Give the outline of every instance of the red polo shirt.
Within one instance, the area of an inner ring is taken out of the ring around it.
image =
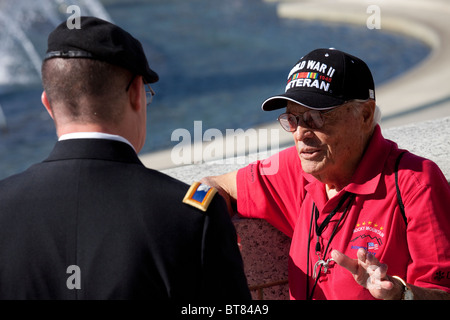
[[[435,163],[407,152],[402,158],[399,167],[399,184],[407,218],[406,225],[397,202],[394,169],[396,159],[403,150],[399,150],[394,142],[384,139],[378,125],[350,184],[328,201],[324,185],[302,170],[301,163],[295,147],[288,148],[265,160],[255,162],[238,171],[237,177],[238,199],[238,213],[244,217],[265,219],[292,239],[290,251],[289,268],[290,295],[292,299],[307,299],[307,280],[310,295],[314,283],[313,274],[314,266],[319,259],[315,251],[317,239],[314,219],[312,225],[313,202],[319,211],[318,226],[322,223],[326,216],[335,209],[343,195],[348,191],[356,196],[342,217],[349,200],[344,203],[324,229],[319,239],[321,259],[328,260],[332,250],[336,249],[355,259],[357,250],[362,247],[374,254],[379,261],[388,265],[388,274],[400,276],[409,283],[423,287],[440,289],[450,292],[450,187],[442,172]],[[368,291],[356,283],[349,271],[331,261],[326,273],[321,271],[312,299],[374,299]],[[264,170],[273,172],[278,164],[275,174],[264,174]],[[334,231],[332,242],[328,243]],[[322,256],[328,244],[328,251]]]

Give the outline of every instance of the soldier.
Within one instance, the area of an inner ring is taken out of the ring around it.
[[[159,80],[158,76],[149,66],[140,42],[116,25],[94,17],[81,17],[81,29],[68,29],[64,22],[49,35],[47,52],[42,67],[43,88],[42,101],[54,121],[59,139],[48,158],[25,171],[0,182],[0,299],[250,299],[234,228],[228,216],[224,200],[210,187],[198,184],[191,187],[162,173],[144,167],[137,155],[145,142],[147,107],[155,93],[149,85]]]

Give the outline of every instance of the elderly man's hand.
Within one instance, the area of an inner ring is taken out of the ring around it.
[[[219,194],[223,197],[227,205],[230,216],[236,215],[236,208],[237,190],[236,179],[237,171],[233,171],[222,175],[216,176],[210,176],[202,178],[200,181],[201,182],[217,189]]]
[[[392,289],[397,287],[391,279],[386,273],[387,271],[387,265],[380,263],[371,253],[367,253],[364,249],[360,248],[357,253],[357,259],[352,259],[337,250],[331,251],[331,256],[337,264],[345,268],[351,272],[356,282],[365,288],[368,289],[372,296],[378,299],[401,299],[401,291]]]

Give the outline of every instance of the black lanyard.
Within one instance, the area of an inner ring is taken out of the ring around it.
[[[331,259],[326,260],[328,261],[322,260],[325,258],[328,251],[330,245],[333,239],[342,220],[347,213],[356,195],[351,193],[346,192],[340,200],[338,204],[335,208],[325,219],[319,226],[318,224],[319,212],[314,202],[313,201],[313,205],[311,215],[310,228],[308,236],[307,263],[306,296],[308,300],[311,300],[322,269],[322,267],[328,268],[328,263]],[[310,246],[312,226],[313,220],[315,220],[315,227],[317,239],[315,250],[319,257],[319,261],[315,264],[314,275],[316,276],[315,280],[314,285],[312,289],[311,294],[309,294],[309,266]],[[345,209],[334,228],[331,235],[327,245],[323,254],[323,259],[319,255],[321,248],[319,238],[325,228],[330,222],[333,217],[340,209],[345,202],[350,196],[350,198]],[[316,268],[319,267],[319,271],[317,275],[316,274]]]
[[[334,216],[340,209],[349,196],[352,195],[351,193],[347,192],[342,196],[338,204],[333,211],[329,214],[328,215],[321,224],[322,225],[318,226],[319,212],[317,208],[313,202],[313,211],[315,215],[315,227],[317,238],[316,246],[315,248],[316,252],[320,252],[321,251],[319,239],[322,233],[325,228],[329,223]],[[341,217],[345,214],[348,209],[348,204],[345,210],[345,211]],[[334,236],[334,232],[331,236],[332,237]],[[330,243],[332,238],[331,237],[329,243]],[[325,250],[324,257],[326,253],[326,251]]]

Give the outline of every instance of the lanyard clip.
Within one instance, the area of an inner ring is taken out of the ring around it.
[[[319,259],[314,266],[313,277],[315,280],[318,274],[317,272],[317,268],[319,268],[319,274],[323,265],[324,270],[323,268],[324,273],[326,273],[328,269],[330,261],[335,261],[331,258],[330,258],[326,260],[326,261],[322,259]]]

